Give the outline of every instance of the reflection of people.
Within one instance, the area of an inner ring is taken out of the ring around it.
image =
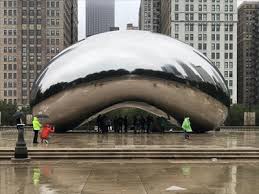
[[[139,121],[140,123],[140,127],[142,132],[145,132],[145,123],[146,121],[144,117],[143,116],[142,114]]]
[[[101,116],[103,115],[98,115],[97,120],[97,125],[99,134],[101,131]]]
[[[182,170],[182,174],[185,176],[189,176],[191,173],[191,167],[185,166],[184,166],[180,169]]]
[[[40,170],[39,168],[34,168],[33,171],[33,178],[32,176],[33,183],[34,185],[38,185],[40,181],[40,175],[41,177]]]
[[[149,115],[148,115],[146,119],[147,123],[147,133],[149,133],[151,129],[151,126],[153,122],[153,117]]]
[[[124,129],[125,133],[127,133],[128,127],[128,120],[127,116],[124,116],[123,122],[124,124]]]
[[[33,143],[38,143],[38,132],[40,131],[41,125],[37,117],[34,117],[33,120],[33,128],[34,134]]]
[[[192,130],[190,121],[189,117],[186,117],[183,122],[182,127],[184,131],[185,140],[186,139],[190,139],[190,137],[188,133],[192,132]]]

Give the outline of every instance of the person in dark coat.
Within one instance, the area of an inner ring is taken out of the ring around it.
[[[147,133],[150,133],[152,122],[153,124],[153,117],[149,115],[148,115],[146,119],[147,123]]]
[[[101,133],[104,133],[105,131],[105,121],[106,117],[104,114],[102,117],[101,115],[100,122],[100,127]]]
[[[98,129],[98,133],[102,132],[101,131],[101,119],[102,115],[98,115],[96,122]]]
[[[140,121],[140,127],[142,132],[145,132],[145,123],[146,121],[144,117],[143,118],[143,114],[140,118],[139,123]]]
[[[128,127],[128,120],[127,116],[124,116],[123,123],[124,121],[124,129],[125,133],[127,133]]]
[[[118,132],[121,133],[122,133],[123,126],[124,120],[121,116],[119,116],[118,121]]]
[[[115,133],[119,132],[118,131],[118,119],[116,115],[113,119],[113,128]]]
[[[133,124],[134,132],[136,135],[137,129],[137,119],[138,119],[136,115],[135,115],[133,119]]]

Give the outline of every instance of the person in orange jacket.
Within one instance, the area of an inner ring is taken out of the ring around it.
[[[54,126],[52,126],[49,124],[45,124],[42,129],[40,137],[41,137],[41,141],[43,144],[43,142],[47,144],[48,144],[49,134],[54,132],[55,131]]]

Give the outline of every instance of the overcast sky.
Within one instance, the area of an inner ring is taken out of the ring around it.
[[[127,23],[134,23],[134,25],[138,25],[138,14],[139,10],[140,0],[115,0],[116,4],[115,9],[115,25],[120,27],[120,29],[125,29]],[[79,12],[79,40],[84,38],[85,36],[85,0],[78,0]],[[245,0],[238,0],[238,5],[244,1]],[[252,0],[246,0],[249,1],[254,1]],[[254,0],[257,1],[259,0]]]

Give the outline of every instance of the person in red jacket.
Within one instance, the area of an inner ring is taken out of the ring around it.
[[[41,141],[43,144],[43,142],[47,144],[48,144],[49,134],[54,132],[55,131],[54,126],[53,126],[49,124],[44,124],[43,128],[42,129],[40,137],[41,137]]]

